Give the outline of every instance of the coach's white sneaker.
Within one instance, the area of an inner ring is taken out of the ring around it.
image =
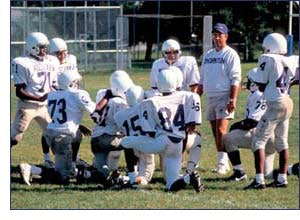
[[[31,165],[30,165],[26,163],[21,163],[20,166],[20,171],[23,181],[28,185],[32,185],[30,184],[31,174]]]

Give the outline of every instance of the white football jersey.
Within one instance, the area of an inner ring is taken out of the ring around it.
[[[147,109],[148,109],[147,114],[150,125],[156,124],[157,132],[165,134],[169,136],[174,137],[181,139],[185,139],[185,125],[190,123],[199,124],[202,122],[201,109],[200,97],[196,94],[191,92],[183,91],[178,91],[166,96],[155,96],[151,98],[144,101]]]
[[[27,56],[20,57],[16,58],[12,61],[12,72],[15,85],[21,84],[25,84],[26,86],[25,90],[30,93],[37,96],[42,96],[54,89],[53,87],[57,82],[57,69],[59,65],[59,61],[56,57],[49,55],[44,57],[43,61],[39,61],[31,57]],[[38,102],[30,100],[23,100],[29,102],[33,102],[37,103],[41,105],[45,105],[46,101],[42,102]]]
[[[70,91],[66,90],[58,90],[48,94],[48,111],[52,119],[52,122],[48,124],[48,129],[55,130],[64,133],[75,135],[80,123],[84,111],[87,111],[90,115],[95,109],[95,103],[91,99],[89,95],[86,91],[82,90],[74,90]]]
[[[190,86],[197,85],[198,85],[200,78],[199,71],[196,60],[194,57],[190,56],[180,56],[178,60],[172,65],[178,67],[182,72],[183,73],[183,77],[182,90],[189,91],[190,91]],[[160,71],[164,69],[167,69],[170,65],[166,62],[165,58],[160,58],[153,63],[150,76],[150,84],[151,88],[157,88],[156,79],[159,72]]]
[[[291,81],[294,77],[296,73],[297,66],[295,62],[291,62],[290,58],[282,55],[274,54],[262,54],[259,58],[258,64],[258,68],[255,81],[259,83],[267,84],[264,92],[264,96],[267,101],[275,101],[279,100],[288,95],[288,89]]]
[[[117,125],[114,119],[114,115],[121,110],[127,108],[128,106],[125,100],[119,97],[110,98],[107,104],[103,109],[102,111],[102,115],[101,119],[98,123],[94,128],[92,133],[92,137],[96,137],[101,135],[105,133],[111,135],[115,135],[119,133],[119,130]]]
[[[248,118],[258,121],[259,121],[262,116],[265,112],[267,108],[266,101],[263,96],[263,93],[258,90],[252,93],[251,91],[249,95],[248,94],[247,102],[246,106],[245,117]]]
[[[294,63],[292,64],[296,66],[296,72],[294,77],[293,80],[299,80],[299,56],[297,55],[293,55],[288,57],[291,61],[292,62]]]
[[[145,99],[150,98],[154,96],[162,96],[162,92],[161,94],[157,89],[152,89],[144,91],[145,95]]]
[[[202,64],[200,68],[200,85],[203,85],[204,91],[208,97],[212,97],[219,96],[225,93],[229,93],[232,85],[238,86],[241,80],[241,68],[240,59],[238,55],[235,50],[228,46],[227,46],[220,51],[217,51],[214,49],[209,50],[203,57]]]
[[[156,133],[156,128],[155,130],[156,125],[151,120],[147,120],[149,119],[148,113],[149,111],[148,106],[145,101],[143,101],[138,104],[132,107],[119,111],[114,117],[118,127],[123,134],[127,136],[148,135],[150,131],[154,136]]]
[[[58,68],[58,74],[63,73],[61,72],[72,71],[77,71],[78,73],[77,64],[77,60],[75,56],[71,54],[68,54],[66,58],[64,63],[60,64]]]

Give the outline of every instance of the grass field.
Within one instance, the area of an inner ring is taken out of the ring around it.
[[[289,186],[285,189],[268,189],[261,191],[250,190],[249,192],[242,189],[251,182],[255,174],[254,169],[253,154],[248,150],[241,150],[242,161],[249,177],[248,181],[236,183],[223,181],[210,171],[215,165],[217,156],[211,131],[208,122],[204,121],[202,125],[198,128],[202,135],[203,139],[203,148],[200,169],[202,181],[208,188],[204,193],[198,194],[190,187],[175,194],[164,192],[165,185],[161,180],[162,175],[158,165],[154,175],[153,182],[147,186],[141,187],[136,191],[129,190],[119,191],[99,191],[95,184],[85,185],[77,185],[73,183],[66,187],[54,185],[42,185],[34,182],[31,186],[24,185],[15,169],[20,162],[26,162],[34,164],[40,164],[43,162],[40,141],[41,131],[35,122],[32,123],[29,129],[26,133],[21,143],[13,148],[11,152],[12,173],[11,184],[11,209],[299,209],[299,191],[298,178],[294,176],[288,176]],[[292,97],[295,103],[293,115],[290,121],[289,141],[290,147],[290,161],[294,162],[298,160],[299,151],[298,147],[299,139],[299,108],[298,85],[292,89]],[[98,89],[107,88],[110,73],[88,73],[84,75],[84,83],[93,100]],[[135,83],[148,89],[149,81],[149,69],[143,69],[135,68],[130,73],[132,78]],[[92,162],[92,154],[90,150],[90,138],[84,138],[81,146],[80,153],[81,158],[89,162]],[[247,95],[247,91],[241,91],[238,98],[238,104],[235,121],[243,119],[243,113]],[[16,109],[16,98],[14,94],[14,89],[12,86],[11,95],[12,102],[11,111],[11,121],[13,120]],[[243,75],[245,75],[256,63],[242,64]],[[91,127],[94,125],[87,115],[85,115],[82,124]],[[120,168],[124,170],[125,165],[123,156],[120,163]],[[205,108],[205,100],[203,96],[202,101],[203,115]],[[278,156],[276,156],[274,167],[278,167]]]

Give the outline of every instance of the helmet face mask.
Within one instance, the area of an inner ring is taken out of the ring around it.
[[[59,38],[54,38],[50,40],[50,54],[54,55],[59,59],[60,63],[64,63],[68,53],[68,48],[66,43],[63,39]]]
[[[249,78],[248,79],[247,83],[246,88],[253,93],[254,92],[258,90],[258,86],[257,85],[254,81]]]
[[[162,53],[167,62],[171,64],[176,62],[179,58],[181,54],[181,50],[180,46],[178,42],[172,39],[169,39],[164,42],[162,46]]]
[[[278,33],[273,33],[268,35],[264,38],[262,46],[264,50],[264,53],[275,54],[286,54],[287,52],[287,41],[284,36]]]
[[[58,86],[60,90],[66,90],[70,91],[79,89],[79,82],[82,78],[80,74],[78,72],[72,71],[62,72],[58,77]]]
[[[47,48],[49,44],[48,38],[43,33],[39,32],[33,32],[28,35],[25,40],[25,49],[28,54],[35,58],[39,59],[43,59],[43,57],[47,55]]]

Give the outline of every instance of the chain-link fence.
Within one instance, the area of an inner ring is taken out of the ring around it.
[[[38,31],[45,33],[49,39],[56,37],[64,38],[68,45],[69,52],[77,56],[78,65],[80,71],[104,70],[112,70],[116,68],[121,69],[127,69],[131,67],[130,58],[130,51],[128,45],[128,19],[122,17],[123,12],[122,7],[116,6],[110,6],[106,7],[11,7],[11,58],[19,56],[25,53],[24,47],[26,35],[31,32]]]

